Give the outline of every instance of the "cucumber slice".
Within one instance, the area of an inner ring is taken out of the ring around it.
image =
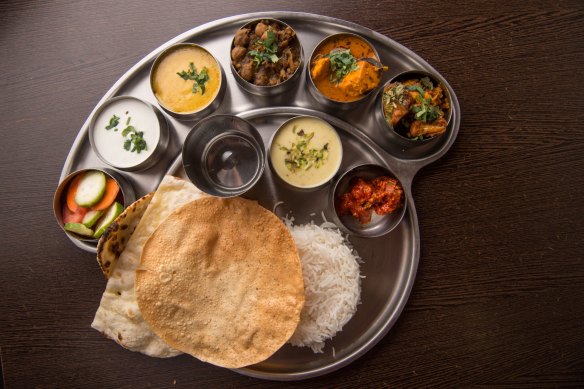
[[[93,230],[92,230],[88,228],[84,225],[80,223],[67,223],[64,225],[64,229],[82,236],[89,237],[93,237],[94,233]]]
[[[95,234],[94,232],[93,237],[98,238],[102,235],[112,222],[121,214],[123,210],[123,206],[118,202],[114,202],[106,211],[104,215],[100,220],[95,229]]]
[[[81,179],[75,195],[75,203],[82,207],[91,207],[100,201],[105,193],[106,185],[106,175],[102,172],[93,170],[85,173]]]
[[[103,215],[104,211],[97,210],[93,210],[86,213],[82,221],[82,224],[89,228],[91,228],[99,219],[102,215]]]

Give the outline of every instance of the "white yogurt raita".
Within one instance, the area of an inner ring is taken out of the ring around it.
[[[160,139],[160,126],[157,116],[150,106],[140,100],[129,97],[125,97],[108,102],[98,115],[94,123],[92,135],[92,140],[96,151],[106,163],[119,168],[132,168],[144,162],[154,151]],[[142,132],[145,145],[141,141],[138,132]],[[132,139],[132,134],[136,135],[139,139]],[[124,130],[131,127],[124,136]]]

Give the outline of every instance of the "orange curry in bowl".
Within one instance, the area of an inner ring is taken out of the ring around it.
[[[310,76],[317,89],[324,95],[333,101],[342,102],[351,102],[359,100],[379,85],[381,78],[381,69],[360,59],[365,58],[372,58],[379,61],[378,56],[372,46],[362,38],[351,34],[338,34],[325,39],[314,51],[310,65]]]

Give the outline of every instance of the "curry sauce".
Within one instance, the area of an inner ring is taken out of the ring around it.
[[[379,59],[373,48],[367,42],[354,35],[344,35],[334,36],[322,43],[314,52],[310,72],[313,82],[320,92],[332,100],[340,102],[352,102],[360,99],[379,85],[381,77],[381,71],[373,65],[367,62],[357,60],[363,58]],[[340,65],[335,64],[336,59]],[[339,66],[343,68],[339,72]]]
[[[205,50],[199,47],[193,46],[191,47],[180,47],[166,53],[153,72],[152,89],[159,102],[167,108],[174,112],[181,113],[197,112],[209,105],[217,95],[221,84],[221,70],[215,58]]]

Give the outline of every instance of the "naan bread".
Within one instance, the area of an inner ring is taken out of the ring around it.
[[[287,342],[297,327],[304,302],[304,287],[300,261],[293,238],[280,219],[253,201],[238,198],[224,199],[208,197],[190,203],[178,209],[162,223],[145,244],[139,269],[136,273],[136,297],[143,316],[155,333],[171,346],[212,364],[229,368],[236,368],[261,362],[269,357]]]
[[[112,272],[116,265],[118,258],[124,250],[132,234],[140,221],[150,202],[154,193],[149,193],[133,203],[120,214],[99,240],[97,248],[97,260],[106,278],[110,278]]]
[[[170,347],[151,331],[148,325],[143,319],[135,298],[134,286],[136,269],[139,265],[143,246],[152,233],[169,214],[182,205],[204,196],[202,192],[189,182],[169,176],[165,176],[134,232],[131,236],[124,250],[119,257],[116,266],[109,279],[93,322],[92,327],[114,340],[125,348],[156,357],[170,357],[181,353]]]

